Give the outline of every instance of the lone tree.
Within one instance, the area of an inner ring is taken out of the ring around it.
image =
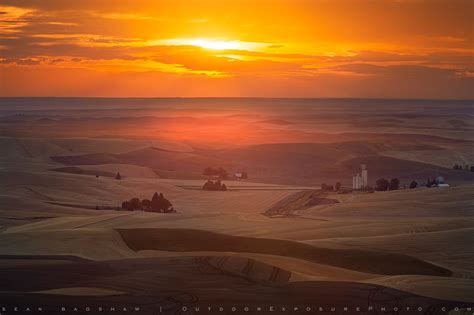
[[[122,178],[119,172],[118,171],[115,177],[115,179],[120,180]]]
[[[399,178],[394,178],[392,179],[391,180],[389,186],[389,190],[398,190],[399,188],[400,183],[398,179]]]
[[[338,191],[340,190],[342,185],[340,184],[342,183],[338,182],[335,184],[335,190]]]
[[[390,183],[385,178],[381,178],[376,181],[376,186],[375,190],[378,191],[385,191],[389,189]]]
[[[409,188],[412,189],[416,188],[418,185],[418,183],[417,182],[413,180],[410,184]]]

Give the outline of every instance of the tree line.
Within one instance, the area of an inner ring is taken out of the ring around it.
[[[399,189],[400,183],[399,179],[398,178],[394,178],[389,181],[385,178],[381,178],[376,181],[375,190],[378,191],[397,190]],[[413,182],[410,184],[410,188],[413,184],[416,188],[417,182]]]
[[[400,189],[400,180],[397,178],[392,178],[390,181],[384,178],[380,178],[376,180],[375,188],[368,186],[362,189],[364,190],[369,191],[387,191],[396,190]],[[342,186],[340,182],[337,182],[334,186],[323,183],[321,186],[321,190],[326,191],[340,191]],[[425,186],[429,188],[435,186],[439,184],[437,180],[428,178]],[[417,181],[414,180],[410,182],[408,187],[411,189],[417,188],[419,185]]]
[[[464,168],[463,166],[459,164],[455,164],[453,167],[454,170],[461,170],[474,172],[474,166],[464,165]]]
[[[394,178],[389,181],[384,178],[381,178],[376,181],[376,185],[375,190],[377,191],[398,190],[400,185],[400,181],[396,178]],[[437,186],[439,183],[436,179],[432,179],[428,178],[426,183],[425,186],[429,188]],[[417,188],[419,184],[418,183],[418,182],[414,180],[410,182],[409,188],[412,189]]]

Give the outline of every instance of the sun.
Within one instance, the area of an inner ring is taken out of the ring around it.
[[[264,49],[267,45],[266,43],[250,42],[235,40],[216,40],[200,38],[176,38],[174,39],[154,40],[148,41],[148,45],[163,45],[182,46],[180,45],[199,47],[204,49],[213,50],[218,50],[222,51],[227,50],[247,50],[251,51],[260,50]]]
[[[196,46],[207,49],[218,50],[236,50],[241,48],[240,42],[236,41],[218,41],[212,40],[196,39],[190,41],[190,45],[195,46]]]

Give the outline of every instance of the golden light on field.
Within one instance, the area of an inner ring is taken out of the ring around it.
[[[2,80],[0,95],[158,96],[254,96],[277,97],[331,97],[474,98],[471,87],[473,78],[472,57],[474,52],[471,21],[474,4],[471,0],[450,1],[346,0],[335,1],[315,0],[232,0],[226,1],[204,0],[68,1],[4,0],[5,5],[0,8],[0,72],[10,80]]]

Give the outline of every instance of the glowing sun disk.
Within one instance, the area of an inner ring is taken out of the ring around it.
[[[183,38],[179,39],[153,40],[148,42],[149,45],[187,45],[213,50],[256,50],[260,49],[266,45],[265,43],[248,42],[244,42],[236,40],[228,41],[221,40],[201,39],[199,38],[191,39]]]
[[[219,41],[209,40],[197,39],[195,40],[191,40],[190,43],[191,45],[201,47],[206,49],[221,50],[232,50],[241,48],[241,46],[238,41]]]

